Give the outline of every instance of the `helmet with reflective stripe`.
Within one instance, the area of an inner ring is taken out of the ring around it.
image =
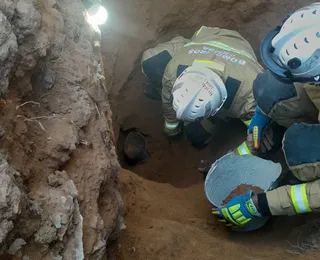
[[[190,122],[210,117],[217,113],[224,103],[227,98],[227,93],[225,85],[219,75],[212,70],[205,67],[197,66],[191,66],[184,70],[184,71],[177,79],[174,84],[172,92],[173,96],[173,107],[176,112],[176,116],[179,120],[188,121]]]
[[[279,26],[268,33],[263,42],[260,49],[262,60],[271,72],[281,80],[286,81],[315,83],[320,82],[320,30],[319,26],[320,22],[320,3],[314,3],[298,10],[286,19],[281,26]]]

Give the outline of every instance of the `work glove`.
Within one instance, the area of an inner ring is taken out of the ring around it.
[[[268,126],[265,127],[262,133],[259,150],[254,147],[253,135],[250,133],[247,137],[246,143],[248,148],[251,152],[253,154],[258,154],[258,155],[263,157],[270,153],[271,152],[275,151],[281,148],[282,142],[283,137],[286,130],[286,129],[275,122],[271,122]]]
[[[167,136],[168,140],[170,143],[174,143],[179,141],[182,139],[183,135],[183,124],[182,122],[172,123],[165,122],[164,131],[165,135]]]
[[[254,218],[261,217],[261,215],[258,211],[253,202],[251,198],[255,193],[250,189],[248,192],[242,195],[235,197],[231,200],[225,205],[218,208],[214,208],[212,211],[213,214],[217,216],[218,220],[226,225],[227,227],[236,228],[244,225],[251,221]]]
[[[252,135],[253,133],[254,127],[258,127],[256,128],[258,129],[256,138],[255,138],[258,144],[253,148],[257,149],[259,148],[262,137],[262,134],[264,129],[268,124],[270,120],[271,119],[267,116],[257,107],[255,111],[255,113],[251,120],[250,124],[248,128],[248,135]]]
[[[267,128],[262,132],[261,137],[261,139],[259,143],[259,148],[257,149],[258,148],[254,146],[254,139],[252,134],[248,134],[246,142],[246,144],[250,152],[254,155],[260,154],[264,154],[271,151],[273,149],[274,145],[273,137],[273,133],[272,129],[268,128]]]

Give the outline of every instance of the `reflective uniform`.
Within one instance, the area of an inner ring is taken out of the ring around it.
[[[222,108],[216,116],[225,117],[238,118],[248,124],[254,112],[256,105],[252,91],[253,82],[258,73],[262,71],[262,68],[258,62],[251,46],[240,34],[234,31],[224,29],[205,27],[203,26],[194,34],[190,41],[181,48],[177,52],[168,63],[165,69],[162,79],[162,99],[165,122],[166,127],[173,129],[180,124],[172,105],[172,87],[177,77],[188,67],[192,65],[197,66],[204,66],[210,68],[220,76],[224,82],[228,93],[228,97]],[[210,119],[200,122],[186,123],[184,128],[188,138],[192,142],[200,142],[199,140],[205,141],[204,135],[209,137],[212,129],[212,123]],[[142,60],[142,65],[147,61]]]
[[[316,86],[297,84],[285,84],[275,79],[270,72],[266,72],[258,75],[254,83],[254,94],[258,105],[263,112],[279,124],[288,128],[283,139],[283,149],[289,168],[297,179],[301,181],[301,184],[283,186],[266,193],[266,199],[271,215],[291,215],[314,211],[320,211],[320,127],[319,123],[320,95],[320,88]]]

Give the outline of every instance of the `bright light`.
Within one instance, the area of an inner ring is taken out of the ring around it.
[[[105,23],[108,17],[108,13],[106,9],[103,6],[95,5],[88,9],[87,16],[87,20],[90,24],[95,25],[101,25]]]

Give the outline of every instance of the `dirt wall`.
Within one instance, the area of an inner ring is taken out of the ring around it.
[[[121,222],[120,212],[122,205],[118,184],[118,176],[119,166],[115,150],[111,122],[111,112],[108,104],[99,47],[94,47],[94,43],[100,36],[93,31],[84,20],[84,8],[80,0],[1,0],[0,5],[0,90],[2,97],[0,104],[0,187],[0,259],[100,259],[111,256],[113,241],[117,239]],[[100,202],[105,197],[104,203]]]

